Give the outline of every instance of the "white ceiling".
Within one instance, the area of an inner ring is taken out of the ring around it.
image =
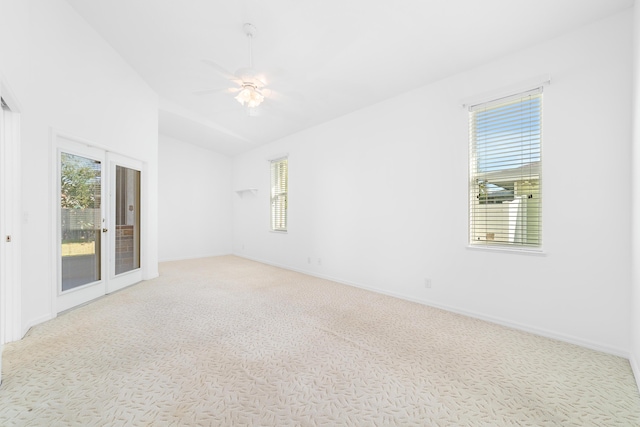
[[[159,120],[161,133],[229,155],[234,155],[456,73],[550,38],[632,6],[633,0],[326,0],[319,1],[297,0],[67,0],[69,4],[95,28],[149,84],[161,97]],[[248,41],[243,31],[244,22],[250,22],[258,28],[253,43],[253,67],[263,75],[270,90],[258,117],[249,117],[229,92],[195,96],[194,91],[235,87],[201,59],[210,59],[231,73],[249,65]]]

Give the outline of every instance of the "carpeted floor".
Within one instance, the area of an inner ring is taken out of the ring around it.
[[[0,425],[59,426],[117,425],[122,426],[340,426],[640,426],[640,398],[627,360],[439,310],[231,256],[195,260],[163,263],[160,278],[139,284],[62,315],[32,329],[24,340],[4,346],[3,383],[0,389]]]

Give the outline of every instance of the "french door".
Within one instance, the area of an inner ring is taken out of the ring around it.
[[[65,138],[57,134],[57,192],[59,202],[57,208],[57,245],[58,275],[56,294],[56,312],[60,312],[141,281],[140,250],[140,238],[141,162]]]

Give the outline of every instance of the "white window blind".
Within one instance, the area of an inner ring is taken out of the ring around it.
[[[542,243],[541,156],[541,131],[542,87],[524,93],[469,107],[470,173],[469,195],[470,211],[470,245],[507,246],[517,248],[540,248]]]
[[[270,199],[271,209],[271,229],[274,231],[287,231],[288,190],[288,158],[282,158],[270,162],[271,178],[271,195]]]

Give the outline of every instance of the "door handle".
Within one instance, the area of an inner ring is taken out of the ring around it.
[[[109,230],[107,228],[103,228],[102,231],[104,233],[105,233]]]

